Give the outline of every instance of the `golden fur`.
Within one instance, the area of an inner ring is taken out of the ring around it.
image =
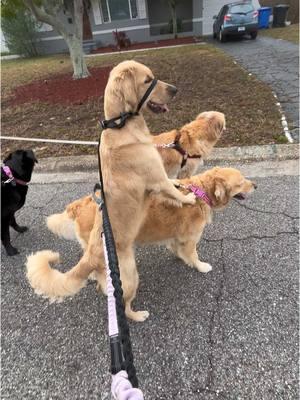
[[[224,114],[216,111],[209,111],[200,113],[195,120],[185,125],[181,128],[172,130],[153,137],[153,143],[157,145],[168,144],[174,142],[178,133],[180,136],[179,143],[183,150],[187,152],[189,156],[202,156],[199,158],[188,158],[186,162],[185,166],[181,167],[183,157],[176,149],[166,148],[157,148],[163,160],[164,166],[168,176],[171,178],[187,178],[192,176],[197,171],[198,167],[202,164],[204,159],[210,154],[214,146],[221,136],[223,131],[225,128],[225,118]]]
[[[212,209],[202,200],[198,198],[194,205],[186,205],[181,208],[162,202],[155,196],[151,198],[147,214],[137,235],[135,242],[141,244],[160,242],[165,243],[169,249],[186,263],[201,272],[209,272],[211,268],[210,264],[200,261],[196,250],[196,246],[200,239],[205,225],[210,222],[213,210],[223,208],[228,205],[231,199],[240,193],[250,193],[255,187],[254,183],[244,178],[238,170],[231,168],[220,168],[216,167],[202,174],[178,181],[182,185],[194,184],[205,190],[212,202]],[[85,251],[81,260],[74,268],[64,274],[52,269],[49,263],[58,261],[58,255],[49,251],[39,252],[29,257],[27,261],[27,275],[31,285],[38,293],[53,299],[61,298],[77,293],[85,283],[91,271],[94,269],[100,286],[105,293],[106,287],[105,269],[102,244],[100,237],[102,222],[98,207],[90,195],[69,204],[63,213],[50,216],[47,220],[47,224],[50,230],[60,236],[68,238],[71,234],[63,235],[66,230],[64,226],[71,227],[70,220],[74,223],[75,235]],[[136,292],[138,280],[134,277],[138,274],[136,270],[122,268],[120,272],[123,286],[125,292],[135,282],[134,292]],[[125,298],[127,316],[135,320],[144,320],[143,316],[132,311],[130,303],[134,298]],[[92,268],[87,268],[87,264],[91,264]],[[185,193],[187,189],[180,189]]]
[[[158,152],[153,145],[151,136],[143,116],[143,111],[149,109],[156,112],[166,109],[165,103],[169,102],[176,93],[177,89],[173,86],[158,80],[139,113],[127,121],[124,127],[120,129],[107,129],[103,131],[101,138],[100,154],[106,202],[115,239],[121,274],[131,276],[123,289],[125,302],[130,306],[132,300],[135,296],[138,282],[133,246],[141,224],[147,211],[150,195],[156,194],[178,206],[195,203],[195,196],[191,193],[186,195],[175,188],[171,180],[169,180]],[[154,78],[152,71],[144,65],[133,61],[124,61],[119,64],[111,71],[105,91],[104,98],[104,109],[105,119],[109,120],[125,112],[136,112],[139,103]],[[83,269],[89,274],[94,268],[89,256],[84,255],[78,266],[73,271],[75,278],[81,277]],[[131,308],[128,312],[137,319],[143,320],[148,317],[148,312],[140,311],[135,313]],[[96,233],[100,235],[102,225],[98,225]],[[89,254],[95,250],[91,249]]]

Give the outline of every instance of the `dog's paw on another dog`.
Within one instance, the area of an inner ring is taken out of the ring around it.
[[[194,193],[191,193],[187,194],[185,198],[186,198],[185,204],[187,204],[194,205],[196,202],[196,197]]]

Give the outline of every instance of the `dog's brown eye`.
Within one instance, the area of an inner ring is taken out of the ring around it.
[[[145,84],[150,83],[153,79],[151,77],[147,77],[145,81],[144,82]]]

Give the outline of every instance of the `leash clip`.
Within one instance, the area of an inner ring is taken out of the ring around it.
[[[3,182],[3,184],[7,184],[12,182],[13,184],[14,178],[15,177],[12,177]]]

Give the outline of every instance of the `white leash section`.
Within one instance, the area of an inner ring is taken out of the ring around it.
[[[4,136],[0,136],[0,139],[3,140],[25,141],[32,142],[52,143],[63,144],[86,145],[97,146],[98,146],[98,142],[88,141],[73,141],[69,140],[51,139],[29,138],[18,137]]]

